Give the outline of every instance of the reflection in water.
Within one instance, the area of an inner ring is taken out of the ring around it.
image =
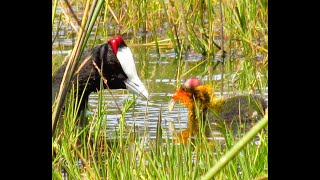
[[[178,103],[172,112],[168,113],[168,103],[173,93],[176,89],[178,84],[175,78],[177,73],[178,65],[175,61],[175,54],[172,49],[158,56],[153,48],[141,47],[136,47],[132,48],[137,69],[137,73],[148,90],[150,94],[150,101],[148,102],[143,98],[137,98],[136,103],[128,111],[125,116],[126,125],[142,136],[146,136],[146,138],[155,139],[156,135],[157,124],[160,113],[162,118],[163,138],[167,137],[172,138],[172,126],[177,131],[184,130],[187,126],[187,109]],[[115,138],[119,125],[119,120],[121,116],[116,104],[120,105],[120,109],[123,109],[122,103],[128,98],[132,99],[133,95],[126,90],[112,90],[113,97],[107,90],[104,90],[103,96],[107,111],[106,124],[101,124],[106,126],[107,130],[107,138],[111,139]],[[219,87],[221,79],[221,69],[216,69],[215,75],[211,76],[207,75],[207,73],[200,77],[199,75],[206,71],[207,64],[203,63],[180,79],[180,84],[190,77],[196,77],[200,79],[205,83],[210,79],[214,81],[215,87]],[[204,61],[200,54],[191,53],[186,56],[182,60],[184,72],[185,72]],[[237,90],[238,88],[231,82],[234,78],[234,74],[225,74],[224,79],[225,88],[224,89],[223,96],[242,93]],[[98,96],[96,93],[92,93],[89,97],[89,109],[87,113],[93,114],[97,107],[98,103]],[[222,140],[222,134],[220,133],[216,124],[212,121],[212,134],[215,140]],[[220,95],[220,88],[216,88],[215,94]],[[265,89],[264,97],[267,99],[267,89]],[[59,51],[52,51],[59,54],[63,52],[58,50]]]
[[[126,124],[129,128],[135,128],[135,132],[145,135],[153,140],[156,136],[157,123],[161,112],[162,119],[163,137],[167,137],[172,138],[172,130],[170,130],[172,126],[178,131],[185,129],[187,126],[187,109],[178,103],[171,113],[168,112],[168,103],[173,93],[177,87],[176,77],[178,72],[178,64],[176,58],[176,54],[172,48],[160,48],[160,56],[154,47],[140,46],[138,45],[154,41],[151,36],[146,36],[142,34],[135,39],[133,45],[130,33],[128,36],[123,36],[131,49],[134,57],[138,74],[140,78],[150,93],[151,99],[148,103],[144,98],[138,98],[134,106],[129,109],[125,116]],[[213,80],[217,91],[215,93],[220,96],[220,88],[221,72],[220,65],[209,77],[207,62],[200,53],[190,52],[187,54],[183,55],[180,72],[184,73],[189,72],[181,79],[180,83],[191,77],[196,77],[205,82],[209,80]],[[106,89],[103,94],[108,114],[107,114],[105,126],[107,127],[107,138],[114,138],[115,133],[119,126],[119,120],[122,114],[117,110],[116,102],[122,110],[122,104],[127,98],[132,98],[132,94],[125,90],[112,90],[113,98]],[[69,24],[58,23],[58,19],[56,17],[55,25],[59,24],[59,30],[57,34],[56,28],[53,29],[52,36],[54,40],[52,54],[53,56],[62,55],[66,56],[72,48],[75,42],[75,33]],[[224,97],[230,94],[240,94],[237,87],[232,83],[231,79],[234,79],[234,74],[225,74],[225,79],[223,93]],[[86,49],[90,48],[94,45],[105,43],[108,38],[100,36],[98,32],[97,37],[93,36],[89,38]],[[96,93],[92,93],[89,98],[89,110],[86,112],[91,114],[96,110],[98,103],[98,97]],[[234,62],[236,60],[242,61],[246,58],[242,54],[241,48],[233,48],[231,54],[227,54],[227,57],[232,57]],[[218,130],[217,125],[213,122],[211,127],[213,136],[216,140],[221,140],[221,134]],[[268,94],[265,88],[263,96],[267,99]],[[115,24],[107,24],[108,28],[115,27]],[[162,32],[163,38],[167,38],[166,32]],[[213,60],[218,62],[220,57],[216,56]],[[167,29],[165,22],[161,29]],[[265,58],[259,55],[258,60]],[[97,32],[95,26],[92,32]],[[110,32],[109,37],[114,36]],[[61,11],[58,7],[57,12]]]
[[[131,29],[124,38],[134,55],[137,71],[139,76],[149,92],[151,97],[149,103],[143,98],[137,98],[135,104],[126,112],[125,117],[126,125],[131,129],[138,133],[144,139],[148,140],[156,138],[157,125],[160,114],[162,119],[161,123],[163,130],[163,138],[172,138],[172,126],[177,131],[184,130],[187,126],[187,109],[178,102],[172,112],[168,113],[168,103],[179,82],[175,81],[178,73],[178,64],[176,59],[177,55],[173,49],[160,48],[160,56],[154,47],[138,46],[154,40],[152,36],[141,31],[137,32],[138,36],[133,39]],[[204,82],[213,80],[216,88],[215,94],[220,95],[220,91],[221,69],[216,69],[212,74],[208,73],[207,60],[199,53],[191,52],[183,56],[180,73],[190,72],[182,78],[180,83],[191,77],[196,77]],[[106,134],[108,139],[112,139],[117,137],[116,133],[120,125],[119,121],[121,114],[116,107],[117,103],[123,110],[123,103],[127,98],[132,99],[133,95],[126,90],[112,90],[113,97],[106,89],[103,94],[104,101],[107,110],[106,121],[100,125],[105,126],[107,130]],[[75,43],[76,34],[68,23],[60,23],[59,18],[55,18],[52,34],[53,43],[52,48],[52,56],[64,58],[70,51]],[[117,30],[117,24],[113,24],[109,22],[101,26],[99,30],[94,27],[87,44],[86,49],[90,48],[94,45],[105,43],[109,37],[112,37]],[[234,74],[227,74],[226,71],[223,93],[224,97],[233,94],[240,94],[236,85],[232,83],[231,79],[234,79]],[[239,48],[232,48],[230,54],[227,54],[227,58],[240,62],[248,58],[241,47]],[[92,93],[89,97],[87,114],[92,114],[97,110],[98,102],[98,94]],[[212,121],[212,134],[214,139],[219,142],[225,141],[221,132],[220,132],[216,123]],[[168,23],[164,22],[161,26],[161,34],[157,37],[162,40],[168,38],[165,31],[168,29]],[[266,58],[267,55],[258,54],[257,57],[253,57],[254,60],[260,61]],[[267,101],[268,87],[261,92]],[[103,27],[108,30],[108,38],[101,32]],[[143,140],[144,149],[148,150],[148,142]],[[221,61],[221,57],[215,56],[212,61]],[[206,61],[192,70],[191,69],[204,61]],[[61,13],[59,6],[56,13]],[[79,166],[81,166],[81,160],[79,160]],[[214,37],[216,41],[219,38]],[[125,133],[122,137],[126,137]],[[220,27],[213,27],[218,29]]]
[[[141,136],[144,136],[149,139],[156,139],[157,125],[160,114],[162,119],[161,123],[163,131],[163,138],[167,137],[172,138],[172,126],[177,132],[187,128],[188,114],[187,108],[185,108],[181,103],[177,103],[175,108],[169,114],[168,109],[168,103],[172,95],[172,93],[175,87],[171,85],[176,81],[167,79],[163,80],[156,79],[154,83],[159,84],[162,88],[167,86],[172,88],[162,89],[164,92],[150,92],[151,99],[148,103],[144,98],[137,98],[135,105],[129,109],[125,115],[125,119],[127,127]],[[103,97],[106,107],[107,112],[106,123],[105,125],[107,130],[107,138],[111,139],[115,138],[115,133],[119,126],[119,121],[121,114],[117,108],[117,103],[123,110],[122,104],[127,98],[132,99],[133,97],[131,93],[129,93],[125,90],[112,90],[112,97],[107,90],[104,90]],[[98,105],[98,96],[96,93],[92,93],[89,97],[89,108],[88,113],[91,113],[95,112]],[[211,122],[212,133],[214,140],[224,140],[223,136],[215,122]],[[232,94],[235,92],[224,92],[224,95]],[[221,92],[215,92],[218,96]],[[267,97],[266,93],[263,97]]]

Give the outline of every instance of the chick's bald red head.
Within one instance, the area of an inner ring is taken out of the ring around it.
[[[170,113],[173,109],[176,101],[178,101],[184,104],[185,104],[188,109],[190,104],[191,106],[193,97],[192,99],[193,93],[192,95],[192,90],[201,85],[201,83],[197,78],[193,78],[193,77],[185,81],[185,83],[179,88],[176,91],[173,95],[171,100],[170,100],[168,108],[168,109]]]

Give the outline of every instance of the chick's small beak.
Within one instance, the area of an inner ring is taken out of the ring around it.
[[[168,106],[168,110],[170,113],[173,109],[175,104],[175,101],[172,97],[171,100],[169,102]]]

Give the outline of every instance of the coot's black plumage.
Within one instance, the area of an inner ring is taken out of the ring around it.
[[[93,61],[101,70],[103,75],[107,80],[108,88],[113,89],[127,89],[138,95],[143,97],[148,98],[148,92],[142,83],[137,75],[131,51],[120,36],[117,36],[112,38],[106,43],[95,47],[91,49],[84,52],[78,64],[81,69],[75,73],[70,83],[78,84],[79,98],[84,90],[84,94],[80,109],[81,111],[88,99],[89,93],[100,90],[100,75],[97,68],[95,67]],[[53,77],[52,82],[52,105],[59,91],[60,85],[68,62],[66,61],[56,72]],[[91,54],[91,58],[89,60],[85,60],[90,56]],[[104,88],[107,88],[105,84],[104,83]],[[69,89],[73,86],[69,86]]]

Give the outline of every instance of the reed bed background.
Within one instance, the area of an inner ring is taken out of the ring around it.
[[[232,82],[237,85],[229,88],[235,91],[258,92],[264,95],[268,82],[268,0],[202,0],[152,1],[141,0],[135,1],[115,0],[77,0],[71,1],[53,0],[52,26],[52,41],[53,49],[66,50],[73,50],[70,56],[70,67],[63,84],[67,85],[77,66],[77,61],[83,50],[104,42],[111,36],[118,35],[129,37],[126,41],[129,46],[147,46],[156,49],[159,55],[169,49],[173,49],[175,53],[175,62],[178,67],[174,75],[177,80],[183,77],[188,77],[190,71],[198,67],[185,67],[182,58],[192,52],[201,53],[204,59],[198,64],[205,67],[198,75],[212,77],[213,74],[222,73],[227,77],[232,75]],[[222,127],[225,143],[198,139],[194,142],[183,145],[173,143],[169,135],[164,138],[160,122],[158,128],[156,141],[136,134],[134,129],[126,127],[124,114],[135,103],[135,99],[128,99],[123,102],[117,138],[113,140],[106,140],[106,134],[105,117],[108,112],[100,93],[98,111],[89,117],[86,125],[81,126],[76,116],[79,102],[74,101],[73,93],[67,93],[63,87],[53,107],[52,170],[53,179],[197,179],[201,177],[208,178],[209,169],[216,165],[224,154],[229,150],[243,137],[246,132],[235,134],[231,127]],[[268,170],[268,129],[265,123],[259,131],[255,132],[241,148],[237,150],[235,155],[226,159],[227,164],[214,174],[214,179],[244,179],[267,178]],[[76,39],[69,45],[55,45],[58,34],[66,31],[68,25],[72,27],[72,31],[65,33],[66,39]],[[64,57],[60,55],[53,55],[53,71],[60,65]],[[209,78],[209,83],[223,91],[226,85],[223,77],[220,84],[214,84]],[[60,112],[63,105],[65,106],[64,115],[60,117]],[[162,122],[161,113],[158,121]],[[267,115],[263,120],[268,121]]]

